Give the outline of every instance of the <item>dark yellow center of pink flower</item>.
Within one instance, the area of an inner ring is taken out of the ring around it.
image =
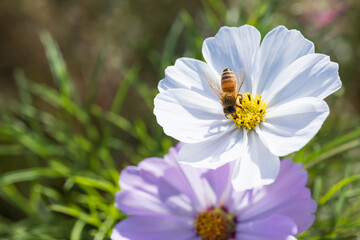
[[[232,220],[233,217],[231,215],[227,215],[225,212],[220,209],[213,209],[211,210],[207,210],[198,214],[195,221],[195,230],[199,236],[204,240],[227,240],[231,235],[234,228],[234,224]]]
[[[253,98],[249,92],[243,95],[239,93],[239,106],[235,106],[236,113],[232,114],[231,118],[239,128],[243,127],[250,130],[256,127],[261,121],[265,121],[265,118],[267,103],[261,100],[262,96],[261,94],[254,97]]]

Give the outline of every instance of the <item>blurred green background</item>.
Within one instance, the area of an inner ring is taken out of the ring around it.
[[[130,164],[135,164],[147,157],[162,156],[176,141],[164,135],[152,112],[157,83],[164,77],[164,69],[178,58],[184,56],[202,59],[201,48],[204,39],[215,34],[221,26],[236,26],[251,24],[258,28],[263,36],[270,30],[279,25],[300,30],[304,36],[315,43],[316,52],[329,55],[333,61],[338,62],[343,85],[342,89],[326,99],[331,109],[331,114],[316,137],[300,151],[289,156],[309,170],[309,186],[319,205],[315,225],[298,239],[360,239],[360,147],[360,2],[356,0],[288,0],[271,1],[249,0],[214,0],[192,1],[157,0],[78,0],[1,0],[0,5],[0,228],[0,239],[108,239],[114,224],[126,217],[113,206],[115,192],[119,190],[117,183],[120,170]]]

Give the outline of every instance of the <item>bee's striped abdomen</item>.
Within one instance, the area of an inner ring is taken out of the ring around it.
[[[236,77],[234,73],[231,69],[227,68],[225,68],[222,73],[221,78],[221,87],[223,92],[235,92],[237,87],[237,81]]]

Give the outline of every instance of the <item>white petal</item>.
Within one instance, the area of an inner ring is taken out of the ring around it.
[[[253,64],[254,58],[259,48],[261,36],[257,29],[249,25],[245,25],[239,28],[231,27],[222,27],[216,35],[215,37],[208,38],[204,41],[202,51],[205,60],[209,64],[216,70],[220,76],[223,70],[223,69],[227,67],[231,69],[236,73],[240,68],[245,68],[246,72],[246,77],[241,92],[251,91],[251,76],[253,69]]]
[[[166,68],[165,73],[165,78],[159,82],[158,88],[160,92],[171,89],[176,89],[181,88],[191,90],[196,92],[202,95],[207,96],[214,99],[214,100],[219,101],[219,99],[210,87],[205,78],[205,77],[209,77],[213,78],[217,81],[220,81],[220,77],[209,65],[204,62],[195,59],[187,58],[181,58],[176,61],[174,66],[170,66]]]
[[[256,130],[260,136],[260,138],[269,148],[272,153],[279,156],[284,156],[300,149],[317,133],[329,113],[328,105],[323,100],[316,98],[303,98],[290,102],[271,108],[266,115],[265,119]]]
[[[270,106],[283,103],[286,101],[290,101],[302,97],[315,97],[323,99],[340,88],[341,86],[341,82],[338,73],[338,64],[331,62],[328,56],[320,54],[309,54],[298,59],[291,64],[278,75],[275,80],[271,82],[263,92],[264,99]]]
[[[160,93],[155,97],[154,104],[155,105],[154,112],[158,123],[163,127],[166,134],[182,142],[189,143],[199,142],[225,133],[229,129],[234,127],[233,121],[224,117],[223,109],[220,103],[199,94],[190,90],[182,89],[172,89]]]
[[[236,161],[236,165],[232,177],[232,183],[236,191],[241,191],[252,188],[270,184],[274,181],[279,171],[280,167],[280,161],[278,157],[271,153],[267,147],[262,143],[255,131],[249,131],[248,136],[248,149],[241,153],[241,157]]]
[[[280,26],[275,28],[266,35],[263,40],[259,51],[255,61],[256,66],[258,66],[254,74],[254,86],[252,94],[261,94],[268,86],[277,77],[280,72],[297,59],[308,54],[314,53],[314,46],[312,42],[303,37],[299,31],[295,30],[289,30],[283,26]]]
[[[234,130],[225,134],[220,137],[215,138],[210,140],[192,144],[185,144],[179,153],[177,160],[181,162],[189,164],[196,167],[215,169],[225,164],[238,158],[243,151],[246,146],[246,131],[242,129],[235,128]]]

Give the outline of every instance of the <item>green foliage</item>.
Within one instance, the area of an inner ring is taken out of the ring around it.
[[[170,144],[166,144],[165,149],[161,147],[165,140],[159,141],[152,138],[152,134],[141,119],[136,119],[133,123],[119,115],[128,90],[136,81],[140,67],[137,65],[127,71],[115,97],[110,111],[104,111],[93,103],[96,87],[96,83],[84,102],[79,100],[58,47],[48,32],[41,32],[40,37],[44,45],[55,84],[55,88],[27,80],[24,72],[16,70],[14,75],[19,88],[20,102],[13,100],[1,101],[2,114],[0,121],[1,145],[0,152],[2,160],[22,162],[22,168],[1,172],[0,181],[0,196],[5,205],[12,207],[23,220],[11,219],[11,213],[7,214],[5,208],[0,223],[0,239],[69,239],[87,239],[91,237],[98,239],[108,238],[114,224],[125,217],[114,205],[114,196],[118,189],[119,166],[116,166],[115,156],[122,158],[121,167],[130,160],[135,163],[148,156],[163,154]],[[120,137],[122,133],[140,142],[139,146],[130,145]],[[100,69],[95,69],[93,83],[98,82]],[[37,100],[51,110],[45,110],[34,105]],[[154,93],[148,92],[147,97],[154,98]],[[50,228],[46,227],[49,223],[54,225]]]
[[[110,109],[105,111],[94,103],[96,92],[105,62],[103,56],[99,57],[91,75],[90,86],[83,100],[79,97],[71,79],[64,60],[55,41],[48,32],[40,32],[40,39],[44,46],[55,87],[28,80],[23,70],[15,70],[14,75],[18,88],[19,100],[0,98],[0,159],[1,163],[0,176],[0,239],[72,239],[108,239],[115,223],[126,217],[114,205],[114,195],[120,189],[117,183],[120,170],[129,164],[135,164],[147,157],[163,155],[175,141],[164,135],[153,116],[151,122],[147,122],[139,115],[135,117],[125,117],[127,110],[124,105],[129,90],[133,89],[139,94],[136,105],[143,106],[145,114],[152,114],[153,99],[158,90],[150,88],[138,78],[143,66],[139,63],[124,70],[124,76],[119,80],[120,84]],[[302,163],[309,172],[309,187],[312,191],[312,195],[319,205],[314,226],[300,236],[299,239],[315,240],[320,239],[356,239],[359,235],[360,222],[359,207],[360,203],[359,164],[360,128],[351,119],[359,120],[359,116],[349,115],[334,107],[344,102],[338,95],[329,98],[330,108],[339,114],[330,116],[317,136],[300,151],[289,156],[294,160]],[[221,0],[204,1],[201,13],[197,19],[186,10],[181,10],[175,19],[164,42],[164,48],[160,53],[155,49],[149,49],[148,58],[158,76],[157,80],[162,78],[165,67],[172,64],[178,56],[186,56],[201,59],[201,47],[203,38],[215,34],[221,25],[236,26],[247,23],[258,27],[263,34],[273,27],[284,22],[276,20],[284,17],[277,10],[288,1],[254,1],[252,5],[247,1],[232,1],[227,5]],[[182,50],[178,45],[185,45]]]

